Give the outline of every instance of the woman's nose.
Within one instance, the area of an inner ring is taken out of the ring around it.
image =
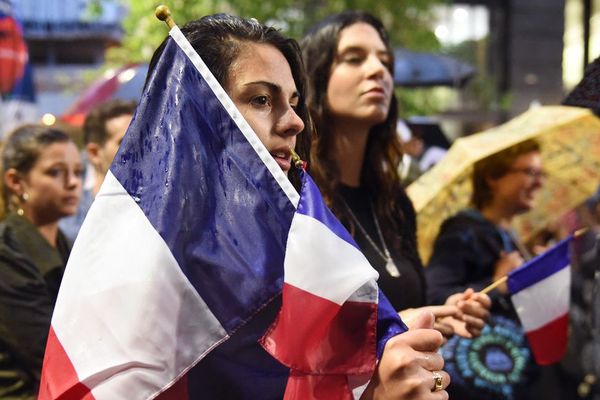
[[[290,136],[294,136],[299,134],[304,128],[304,123],[303,121],[292,107],[288,107],[286,111],[282,115],[278,124],[279,126],[278,133],[281,135]]]
[[[365,64],[367,69],[367,73],[369,77],[373,76],[382,77],[386,73],[387,69],[386,65],[380,60],[380,58],[375,55],[369,55]]]
[[[70,171],[67,176],[67,181],[66,183],[69,188],[72,188],[77,186],[81,186],[82,181],[81,177],[78,173],[74,171]]]

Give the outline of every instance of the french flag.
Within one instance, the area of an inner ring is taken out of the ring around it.
[[[178,28],[172,28],[167,45],[151,76],[135,115],[114,162],[74,244],[56,304],[45,355],[39,399],[281,399],[331,398],[350,399],[361,395],[387,339],[407,329],[375,285],[376,274],[346,232],[325,206],[311,178],[302,172],[302,190],[298,193]]]
[[[559,361],[567,351],[568,315],[570,303],[570,292],[571,274],[570,269],[569,244],[573,237],[569,237],[547,251],[531,260],[509,274],[507,282],[512,301],[520,320],[537,363],[541,365],[548,365]]]

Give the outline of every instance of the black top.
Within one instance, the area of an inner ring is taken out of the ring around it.
[[[466,209],[445,221],[440,228],[440,232],[434,244],[433,253],[426,269],[426,274],[428,282],[428,300],[433,303],[441,302],[451,294],[461,292],[470,287],[476,291],[480,291],[491,283],[496,263],[499,259],[502,251],[510,252],[518,249],[510,233],[484,218],[480,212],[474,209]],[[502,295],[496,290],[489,293],[492,303],[492,310],[516,318],[508,295]]]
[[[0,399],[33,399],[37,394],[46,342],[53,309],[70,249],[70,245],[60,231],[57,240],[57,248],[52,247],[41,235],[35,226],[22,217],[11,214],[0,225]]]
[[[370,263],[379,273],[378,285],[397,311],[424,306],[425,302],[425,283],[423,270],[416,255],[416,247],[413,251],[412,259],[406,250],[406,243],[415,243],[416,225],[414,209],[407,196],[403,196],[398,201],[404,216],[404,223],[400,233],[403,244],[403,249],[394,248],[392,240],[386,240],[386,245],[400,273],[399,277],[392,276],[385,268],[386,262],[368,240],[358,227],[351,229],[350,223],[344,219],[340,219],[351,232],[358,245]],[[339,194],[341,196],[372,240],[378,247],[380,252],[384,253],[379,234],[378,234],[371,209],[371,197],[367,189],[363,187],[356,188],[340,185]],[[379,221],[382,231],[386,230],[383,222]]]

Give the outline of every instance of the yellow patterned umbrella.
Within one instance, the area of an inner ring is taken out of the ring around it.
[[[500,126],[455,141],[444,159],[408,187],[407,191],[417,211],[419,250],[424,262],[429,259],[435,238],[443,221],[469,205],[472,189],[471,177],[473,166],[477,161],[525,140],[535,139],[541,144],[544,169],[549,177],[537,195],[536,204],[533,210],[515,219],[515,227],[525,241],[545,226],[550,221],[578,205],[594,193],[600,183],[600,119],[587,109],[563,106],[544,106],[532,109]]]

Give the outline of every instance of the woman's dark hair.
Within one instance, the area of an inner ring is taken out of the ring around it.
[[[60,130],[41,125],[24,125],[14,130],[5,140],[2,149],[2,175],[11,168],[23,175],[27,174],[32,168],[38,159],[43,150],[52,144],[59,143],[72,142],[72,138],[66,133]],[[0,214],[4,214],[13,205],[11,201],[11,194],[4,185],[2,178],[2,199],[4,203],[0,210]]]
[[[295,40],[286,37],[277,29],[264,25],[253,19],[247,19],[226,14],[214,14],[189,22],[180,29],[222,86],[226,87],[230,69],[239,55],[244,46],[250,43],[268,44],[273,46],[281,52],[289,64],[296,87],[300,96],[296,112],[303,121],[305,126],[304,131],[300,133],[297,140],[296,151],[307,162],[310,154],[312,123],[306,103],[306,75],[299,46]],[[150,71],[153,70],[165,46],[168,39],[166,39],[155,52],[150,63]]]
[[[311,28],[300,42],[306,67],[309,84],[308,93],[308,104],[316,129],[313,141],[310,171],[330,206],[338,216],[352,226],[352,220],[336,195],[340,182],[340,173],[333,154],[335,117],[328,111],[326,97],[330,75],[337,55],[337,49],[341,33],[346,28],[357,23],[365,23],[373,27],[378,33],[391,57],[387,67],[392,77],[394,73],[393,53],[387,32],[379,20],[367,12],[350,10],[328,16]],[[363,167],[361,173],[361,185],[365,186],[375,202],[376,212],[388,239],[395,238],[394,246],[410,252],[406,256],[416,258],[417,265],[421,265],[416,252],[416,243],[407,243],[417,239],[400,238],[405,217],[398,200],[409,201],[401,184],[397,169],[402,157],[401,145],[396,130],[398,111],[398,102],[393,92],[388,114],[385,121],[371,128],[366,147]]]
[[[480,161],[475,164],[472,176],[473,192],[471,198],[471,202],[472,206],[480,210],[491,202],[493,198],[493,193],[488,183],[488,179],[498,179],[504,176],[510,171],[515,160],[521,155],[540,151],[540,146],[538,142],[533,139],[530,139],[499,152]]]

